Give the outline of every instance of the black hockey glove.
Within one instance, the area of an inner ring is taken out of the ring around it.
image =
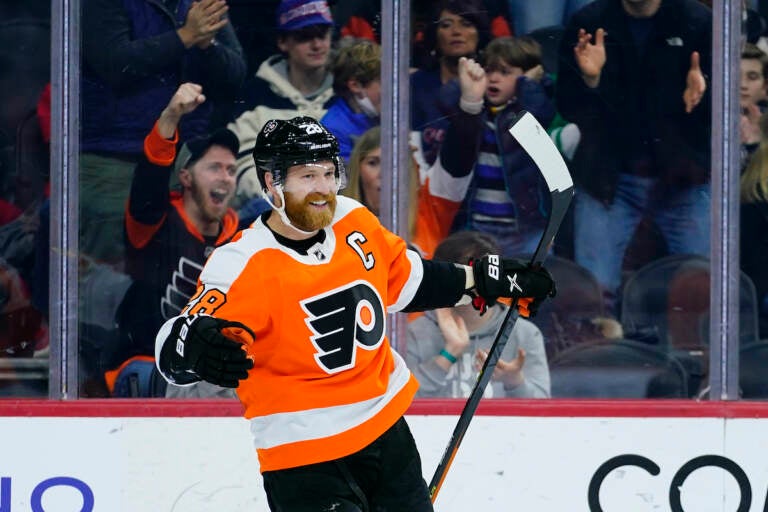
[[[515,298],[519,299],[517,306],[521,315],[525,317],[534,317],[541,303],[547,298],[555,296],[556,290],[555,283],[548,271],[542,267],[535,269],[523,260],[502,258],[498,255],[489,255],[471,261],[475,283],[475,290],[477,295],[472,302],[474,307],[483,313],[487,310],[487,306],[493,305],[499,297]]]
[[[223,387],[234,388],[238,387],[239,381],[247,377],[247,371],[253,367],[253,362],[242,348],[242,344],[222,334],[223,329],[243,329],[255,340],[254,332],[241,323],[229,321],[206,315],[197,315],[189,317],[181,317],[174,322],[169,338],[164,345],[160,357],[160,368],[172,376],[177,384],[185,384],[204,380]]]

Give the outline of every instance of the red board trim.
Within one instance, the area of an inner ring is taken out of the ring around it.
[[[484,400],[478,408],[477,415],[488,416],[557,417],[611,417],[634,418],[662,417],[697,418],[768,418],[768,402],[727,401],[702,402],[679,400]],[[241,416],[243,409],[239,402],[226,400],[175,400],[159,399],[149,400],[115,399],[111,400],[87,399],[66,401],[48,400],[13,400],[0,400],[0,417],[236,417]],[[465,403],[462,399],[425,399],[416,401],[407,412],[411,415],[459,415]]]

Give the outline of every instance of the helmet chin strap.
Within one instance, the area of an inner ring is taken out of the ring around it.
[[[274,210],[277,212],[284,224],[288,226],[301,234],[310,236],[316,233],[305,231],[293,225],[290,220],[285,211],[285,207],[286,203],[283,190],[282,185],[275,186],[275,190],[281,200],[282,205],[278,209],[266,193],[265,195],[265,199],[272,208]]]

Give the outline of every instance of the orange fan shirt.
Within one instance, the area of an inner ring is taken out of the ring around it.
[[[323,241],[302,254],[279,243],[260,218],[230,243],[214,251],[201,274],[198,290],[183,314],[201,313],[244,323],[255,332],[255,340],[248,340],[247,351],[256,364],[236,391],[245,407],[244,416],[249,420],[262,471],[283,469],[336,459],[360,450],[380,436],[404,414],[419,386],[400,356],[390,347],[386,334],[386,313],[402,310],[413,298],[424,274],[420,257],[403,240],[385,229],[374,215],[354,200],[339,195],[336,213]]]

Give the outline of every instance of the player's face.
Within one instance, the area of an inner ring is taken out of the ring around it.
[[[763,76],[762,65],[758,59],[741,59],[740,64],[741,73],[740,90],[740,103],[743,108],[750,104],[755,104],[762,100],[766,99],[766,93],[767,85]]]
[[[236,183],[236,162],[235,157],[229,149],[214,144],[188,171],[189,176],[184,187],[189,189],[198,211],[206,222],[220,221],[227,211],[228,205],[234,194]]]
[[[278,40],[278,48],[286,54],[290,65],[299,70],[310,71],[325,67],[328,63],[331,45],[331,32],[329,26],[313,25],[290,33]]]
[[[458,57],[470,55],[476,52],[478,43],[478,33],[477,29],[473,23],[467,19],[444,9],[441,14],[440,19],[437,24],[437,49],[440,55],[448,57]]]
[[[285,212],[293,225],[303,231],[314,232],[331,224],[336,207],[336,194],[338,187],[334,164],[330,161],[322,161],[308,164],[292,166],[288,170],[283,186],[285,202]]]
[[[365,204],[372,212],[378,215],[380,210],[380,201],[381,179],[380,172],[381,148],[379,147],[364,155],[360,163],[360,184],[362,196]]]
[[[515,97],[517,81],[519,77],[523,74],[522,68],[509,65],[503,62],[499,62],[485,69],[487,78],[486,98],[490,104],[496,106],[505,104],[510,101]]]

